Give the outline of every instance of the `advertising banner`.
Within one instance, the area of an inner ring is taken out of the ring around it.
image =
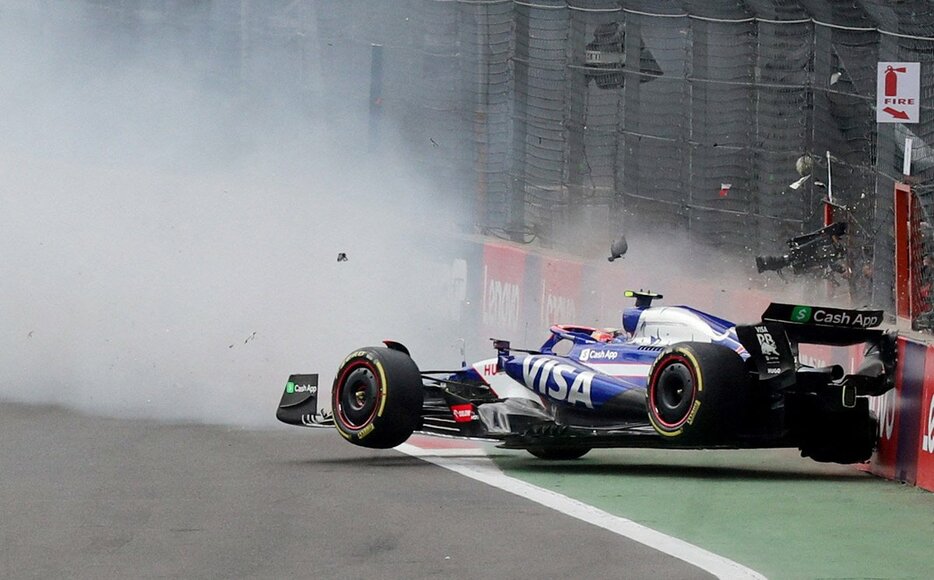
[[[925,374],[927,346],[899,337],[898,344],[898,363],[896,373],[896,388],[880,397],[871,398],[870,408],[874,411],[879,419],[880,443],[871,463],[871,472],[884,477],[914,484],[916,480],[921,436],[920,414],[921,398]]]
[[[904,355],[899,357],[899,366],[902,371],[901,387],[898,396],[897,414],[899,415],[898,424],[898,435],[899,445],[896,460],[895,479],[914,484],[916,480],[921,434],[920,410],[925,371],[926,354],[928,350],[927,345],[900,338],[900,346],[904,343]]]
[[[897,411],[898,405],[898,398],[903,378],[902,365],[896,367],[896,387],[882,396],[870,398],[870,408],[875,414],[879,421],[879,442],[878,447],[871,460],[870,471],[875,474],[890,479],[894,479],[896,471],[896,462],[898,450],[898,431],[899,415]],[[905,349],[905,341],[899,339],[898,348],[898,354],[899,360],[903,360]]]
[[[482,289],[482,329],[490,336],[513,340],[519,337],[522,322],[524,285],[526,269],[527,254],[524,250],[508,246],[486,243],[483,250]]]
[[[581,263],[569,260],[549,258],[542,258],[541,263],[539,305],[539,326],[546,331],[553,324],[580,324],[579,314],[582,310],[580,303],[581,295],[581,289],[582,267]]]
[[[920,414],[921,436],[918,444],[917,479],[916,484],[921,487],[934,492],[934,347],[928,346],[925,359],[924,387],[922,392]]]

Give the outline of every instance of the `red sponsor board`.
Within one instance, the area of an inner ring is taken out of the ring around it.
[[[582,267],[580,263],[567,260],[544,258],[542,262],[540,305],[540,324],[546,330],[553,324],[561,324],[580,323],[578,318],[582,272]]]
[[[523,283],[525,275],[526,254],[523,250],[502,245],[485,244],[483,251],[483,274],[482,325],[487,333],[500,333],[506,338],[514,338],[520,327],[523,303]]]
[[[919,444],[917,472],[917,485],[925,489],[934,491],[934,347],[928,346],[926,351],[925,362],[924,384],[920,407],[921,433]]]
[[[818,368],[831,365],[835,360],[835,353],[833,347],[825,345],[807,344],[800,344],[799,361],[801,364]]]
[[[903,375],[903,365],[899,364],[896,369],[896,387],[880,397],[870,397],[870,408],[877,416],[879,423],[879,442],[878,447],[871,460],[870,471],[875,474],[890,479],[894,479],[896,474],[898,454],[898,436],[900,419],[899,408],[899,396],[902,389]],[[898,358],[900,362],[904,360],[906,345],[904,340],[898,340]]]

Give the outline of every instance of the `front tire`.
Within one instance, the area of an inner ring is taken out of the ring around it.
[[[414,361],[405,353],[392,349],[380,347],[365,347],[351,353],[339,367],[332,390],[332,407],[335,425],[339,433],[353,444],[369,448],[385,449],[394,447],[404,442],[420,424],[424,393],[420,372]]]
[[[747,375],[742,358],[729,348],[717,344],[692,342],[672,345],[660,354],[650,369],[646,392],[646,406],[650,422],[657,433],[670,440],[688,443],[717,443],[729,438],[735,432],[736,412],[741,392],[747,381]]]

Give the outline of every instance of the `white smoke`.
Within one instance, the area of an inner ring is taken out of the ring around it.
[[[0,321],[0,397],[10,400],[61,404],[94,413],[254,425],[271,425],[282,388],[290,372],[321,372],[325,384],[348,350],[389,337],[409,343],[415,353],[444,358],[451,347],[444,340],[444,286],[436,238],[423,243],[429,225],[453,221],[401,154],[367,154],[364,135],[346,135],[325,120],[304,114],[301,104],[261,93],[234,95],[206,87],[201,75],[160,65],[161,47],[143,46],[133,55],[120,54],[74,13],[61,25],[28,11],[0,18],[0,93],[4,108],[0,149]],[[344,106],[343,117],[365,116],[366,94],[359,103]],[[384,129],[387,151],[396,151],[389,126]]]

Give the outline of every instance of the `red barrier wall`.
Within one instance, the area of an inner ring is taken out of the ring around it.
[[[919,415],[920,423],[920,445],[918,453],[916,484],[925,489],[934,491],[934,347],[928,346],[925,358],[924,381]]]

